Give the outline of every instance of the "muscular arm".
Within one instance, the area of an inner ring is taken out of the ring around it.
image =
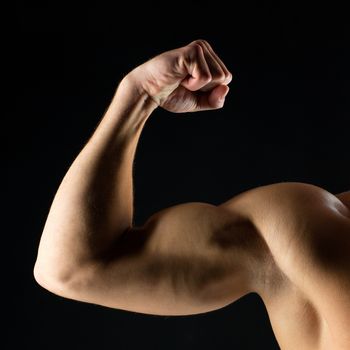
[[[248,291],[247,273],[244,268],[237,269],[244,254],[237,246],[235,259],[216,246],[216,235],[229,227],[230,216],[225,211],[207,203],[189,203],[169,208],[155,214],[141,227],[133,227],[132,165],[138,140],[143,127],[153,110],[159,106],[173,112],[186,112],[222,108],[231,78],[231,74],[205,41],[196,41],[182,48],[170,51],[158,56],[133,70],[121,82],[105,115],[90,139],[68,170],[54,198],[41,238],[34,274],[39,284],[57,294],[70,298],[118,308],[148,313],[182,314],[201,312],[219,305],[200,302],[199,297],[208,298],[209,291],[225,283],[232,282],[232,271],[236,269],[235,275],[237,287],[232,293],[237,295],[225,295],[215,303],[228,302]]]

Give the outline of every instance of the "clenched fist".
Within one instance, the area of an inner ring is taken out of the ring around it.
[[[204,110],[217,109],[223,107],[226,96],[229,90],[228,85],[232,79],[232,75],[206,40],[196,40],[185,46],[180,48],[165,52],[159,55],[139,66],[129,73],[126,78],[132,82],[138,90],[147,93],[157,105],[171,112],[190,112]]]

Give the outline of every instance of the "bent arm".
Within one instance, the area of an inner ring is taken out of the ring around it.
[[[145,122],[158,105],[172,112],[188,112],[221,108],[232,76],[206,42],[196,41],[184,47],[163,53],[135,69],[122,80],[106,113],[93,135],[70,167],[58,189],[45,224],[33,273],[38,283],[54,293],[70,298],[115,307],[119,306],[132,309],[136,304],[141,306],[150,302],[156,294],[163,298],[163,305],[174,299],[178,300],[169,310],[186,310],[189,300],[193,300],[198,285],[206,285],[211,278],[208,269],[210,264],[206,257],[213,249],[209,243],[213,230],[200,230],[192,215],[199,217],[198,212],[206,215],[203,205],[187,205],[187,214],[182,210],[170,210],[173,224],[165,224],[163,215],[156,215],[151,224],[138,229],[132,226],[133,210],[132,166],[138,140]],[[226,277],[230,270],[216,258],[211,260],[213,268]],[[217,211],[210,205],[212,222],[217,221]],[[177,238],[186,245],[175,244]],[[179,221],[183,223],[181,227],[174,225]],[[202,245],[192,244],[201,241]],[[191,281],[182,284],[182,280]],[[156,305],[151,309],[156,310]]]

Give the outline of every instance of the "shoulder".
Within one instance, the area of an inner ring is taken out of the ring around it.
[[[350,213],[350,191],[346,191],[335,195],[349,210]]]
[[[340,285],[348,285],[350,281],[350,210],[339,198],[324,189],[314,185],[302,183],[289,183],[275,186],[269,195],[274,203],[270,206],[273,210],[270,230],[265,227],[266,238],[270,240],[270,245],[278,258],[281,267],[288,272],[292,280],[302,288],[308,288],[305,278],[307,275],[311,294],[314,292],[312,286],[322,289],[334,285],[335,281]]]
[[[303,277],[308,272],[314,276],[334,275],[339,276],[344,273],[345,277],[350,275],[350,210],[341,200],[323,188],[312,184],[297,182],[283,182],[262,186],[242,193],[221,205],[243,212],[252,222],[263,239],[266,243],[276,270],[281,271],[291,281],[303,285]]]
[[[274,225],[288,225],[288,219],[290,224],[297,224],[304,225],[307,221],[311,223],[322,222],[324,218],[320,217],[320,213],[327,214],[333,214],[333,218],[337,217],[345,222],[350,218],[350,209],[346,206],[342,200],[344,196],[337,197],[325,189],[312,184],[300,182],[282,182],[278,183],[261,186],[242,193],[232,199],[232,205],[243,211],[255,221],[262,225],[267,224],[270,228]]]
[[[278,205],[285,204],[299,203],[306,200],[305,204],[312,202],[314,205],[320,204],[335,208],[343,214],[347,214],[347,209],[342,200],[347,198],[350,201],[350,192],[345,192],[338,195],[334,195],[322,187],[313,184],[302,182],[280,182],[257,187],[243,193],[242,195],[246,195],[255,200],[259,200],[268,201],[271,205],[278,204]]]
[[[310,249],[309,253],[319,254],[318,250],[325,244],[340,245],[346,243],[350,238],[350,210],[341,200],[331,193],[323,188],[309,183],[293,182],[286,182],[265,186],[255,189],[251,196],[251,201],[255,203],[252,207],[252,213],[253,219],[262,228],[265,239],[271,242],[271,246],[273,246],[272,240],[276,241],[281,241],[285,248],[290,249],[294,244],[301,248]]]

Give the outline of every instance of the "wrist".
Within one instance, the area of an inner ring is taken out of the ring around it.
[[[152,113],[158,106],[150,96],[144,91],[139,86],[132,75],[129,74],[122,79],[117,88],[110,104],[106,111],[102,120],[98,128],[101,130],[103,129],[113,133],[118,132],[120,141],[124,136],[128,139],[132,138],[142,130],[144,124]]]
[[[143,79],[141,73],[134,69],[125,76],[122,80],[119,85],[118,90],[121,89],[134,98],[132,99],[142,100],[147,109],[151,109],[152,111],[158,107],[159,105],[156,98],[153,97],[147,89],[145,89],[143,83]]]

